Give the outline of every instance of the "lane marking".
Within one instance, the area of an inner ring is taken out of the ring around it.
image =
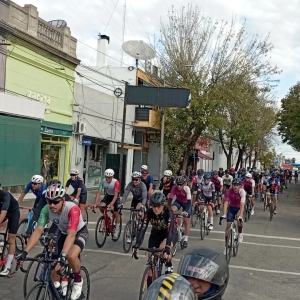
[[[248,267],[233,265],[229,265],[230,268],[237,269],[253,271],[259,272],[270,273],[280,274],[291,275],[300,276],[300,273],[285,271],[271,270],[263,269]],[[85,251],[98,252],[102,253],[111,254],[130,257],[133,254],[129,253],[124,253],[112,251],[96,249],[84,249]],[[173,258],[172,260],[175,261],[180,261],[180,259]],[[146,257],[144,254],[143,256],[146,258]],[[143,255],[139,256],[142,257],[142,256]]]

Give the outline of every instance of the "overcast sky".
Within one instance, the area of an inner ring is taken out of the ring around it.
[[[300,29],[299,15],[300,9],[300,0],[285,1],[281,0],[205,0],[127,0],[126,13],[125,41],[140,39],[153,45],[157,44],[160,37],[160,19],[167,20],[168,11],[173,5],[178,8],[189,3],[196,4],[202,9],[206,15],[216,19],[230,21],[236,14],[238,22],[242,22],[246,17],[247,21],[247,32],[255,34],[266,35],[270,33],[270,39],[275,47],[272,53],[272,61],[284,71],[279,75],[280,82],[276,90],[278,100],[286,95],[290,87],[300,80],[300,41],[299,37]],[[73,36],[78,39],[77,50],[77,56],[85,64],[94,66],[96,58],[96,51],[82,44],[82,42],[96,49],[98,32],[109,35],[111,39],[109,53],[116,60],[110,59],[109,64],[113,66],[119,66],[121,57],[123,10],[125,0],[15,0],[19,5],[30,4],[37,6],[40,17],[48,21],[58,19],[64,19],[70,28]],[[281,144],[278,137],[279,144],[276,148],[277,152],[284,152],[288,158],[296,157],[296,161],[300,163],[300,154],[293,151],[291,147]],[[134,60],[124,54],[124,64],[134,65]]]

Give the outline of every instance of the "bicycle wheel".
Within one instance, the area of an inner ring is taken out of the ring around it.
[[[231,257],[232,253],[233,241],[233,233],[231,228],[229,231],[228,239],[227,240],[226,255],[226,259],[229,265]]]
[[[112,236],[112,240],[115,242],[117,242],[119,239],[121,235],[122,229],[122,217],[120,214],[120,224],[118,237],[115,239],[113,237],[113,233]],[[115,222],[113,226],[114,226],[115,229]]]
[[[89,300],[90,294],[90,279],[88,271],[86,267],[82,266],[81,267],[80,269],[83,282],[82,292],[81,297],[81,299],[88,300]]]
[[[27,294],[33,287],[37,280],[39,280],[43,270],[44,264],[44,263],[37,262],[31,261],[28,265],[27,270],[27,274],[26,272],[24,277],[23,284],[23,293],[25,299]],[[38,254],[33,258],[43,258],[45,255],[41,253],[39,254]],[[23,268],[25,268],[24,265]]]
[[[95,240],[98,247],[101,248],[104,246],[107,236],[107,231],[108,233],[107,227],[105,223],[104,216],[101,216],[98,220],[96,225],[95,234]]]
[[[239,240],[238,242],[239,235],[237,231],[237,227],[235,225],[235,232],[233,242],[233,256],[236,257],[238,252],[239,244]]]
[[[244,210],[244,219],[246,223],[248,219],[248,202],[247,200]]]
[[[25,235],[28,227],[28,219],[26,218],[27,219],[23,219],[19,224],[17,233],[20,235]]]
[[[270,210],[270,221],[272,221],[274,212],[274,206],[273,199],[271,199],[269,210]]]
[[[205,236],[205,226],[203,218],[203,213],[204,215],[203,211],[200,215],[200,236],[201,240],[203,240]]]
[[[148,288],[148,283],[153,282],[153,275],[152,268],[149,264],[145,269],[143,274],[141,283],[140,288],[139,296],[139,300],[142,300],[144,295]]]
[[[208,215],[209,214],[205,213],[205,226],[204,226],[206,231],[206,235],[209,235],[210,229],[209,231],[208,222]]]
[[[191,223],[192,227],[196,227],[195,226],[197,222],[198,216],[198,205],[195,205],[192,216],[191,217]]]
[[[24,244],[22,238],[18,233],[16,236],[16,242],[15,240],[16,248],[16,253],[19,254],[24,250]]]
[[[53,298],[51,294],[51,292],[48,285],[44,283],[39,283],[33,287],[30,291],[25,299],[26,300],[52,300]]]
[[[88,225],[89,217],[88,213],[88,209],[86,208],[85,207],[85,211],[82,217],[86,224],[87,225]]]
[[[123,238],[123,249],[125,253],[128,253],[130,250],[133,243],[133,237],[134,225],[131,220],[129,220],[126,225],[124,229]]]

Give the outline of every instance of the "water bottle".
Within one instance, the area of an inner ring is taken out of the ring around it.
[[[3,251],[4,241],[2,240],[0,240],[0,255]]]
[[[162,276],[161,275],[161,271],[159,263],[156,264],[156,265],[158,277]]]
[[[54,285],[59,295],[62,296],[62,292],[63,293],[61,285],[59,281],[55,281],[57,282],[54,282]]]
[[[28,211],[28,225],[29,225],[33,215],[33,213],[30,209],[30,211]]]

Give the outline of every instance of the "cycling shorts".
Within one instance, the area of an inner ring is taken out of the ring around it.
[[[219,188],[215,188],[216,190],[216,195],[221,195],[221,189]]]
[[[234,222],[235,219],[237,214],[240,210],[240,207],[235,207],[229,206],[227,212],[227,222]]]
[[[52,256],[53,259],[57,258],[60,254],[62,251],[67,235],[61,233],[55,224],[53,223],[50,228],[48,234],[54,233],[57,234],[56,244],[55,251]],[[87,242],[89,234],[88,230],[86,226],[85,226],[77,232],[75,238],[74,245],[76,245],[80,247],[81,251],[83,250]]]
[[[278,195],[278,190],[274,190],[268,189],[267,192],[268,195],[272,194],[277,195]]]
[[[252,195],[252,190],[245,190],[246,194],[248,195]]]
[[[16,210],[10,213],[7,213],[6,217],[8,220],[7,229],[8,227],[8,232],[11,234],[17,234],[18,229],[19,225],[20,217],[20,211],[21,210],[17,209]]]
[[[177,207],[178,211],[179,210],[182,208],[183,211],[186,211],[186,208],[188,205],[187,201],[186,203],[179,202],[178,200],[175,200],[173,204],[171,205]],[[191,212],[191,207],[187,213],[188,213],[188,214],[186,218],[190,218]]]
[[[87,200],[87,193],[83,193],[85,194],[80,194],[79,198],[78,201],[79,199],[79,204],[86,204]],[[75,198],[76,198],[76,194],[78,194],[74,192],[74,193],[70,195],[73,196]]]
[[[105,203],[107,207],[108,205],[109,207],[109,205],[112,201],[114,197],[114,195],[106,195],[101,201],[100,203]],[[118,198],[114,204],[114,211],[118,211],[119,207],[118,209],[119,204],[119,200]]]
[[[159,249],[162,242],[166,239],[167,239],[168,233],[165,235],[166,234],[161,234],[161,236],[156,235],[151,233],[149,237],[148,244],[148,248],[152,248],[154,247],[158,249]],[[172,238],[171,240],[173,244],[177,243],[178,239],[178,235],[177,231],[175,231],[177,232],[172,234]]]
[[[200,203],[203,202],[201,203],[206,203],[208,205],[212,206],[214,209],[215,203],[213,201],[212,197],[207,197],[209,196],[201,195],[203,196],[199,199]]]
[[[142,199],[133,198],[131,202],[131,206],[129,207],[133,208],[136,208],[139,203],[142,203]]]

